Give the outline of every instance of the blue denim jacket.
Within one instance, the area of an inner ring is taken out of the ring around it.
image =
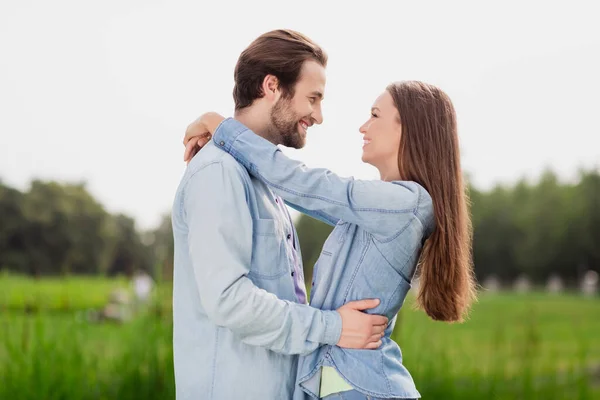
[[[172,221],[175,245],[173,295],[173,338],[176,396],[178,400],[291,399],[295,387],[298,354],[308,354],[324,344],[337,344],[341,333],[341,316],[335,311],[323,311],[300,303],[294,284],[294,261],[287,238],[295,236],[293,224],[275,201],[276,197],[264,183],[250,176],[245,168],[210,142],[188,165],[176,193],[172,210]]]
[[[382,301],[378,307],[366,312],[388,316],[390,322],[378,350],[352,350],[330,345],[320,347],[310,354],[300,357],[294,399],[303,399],[308,395],[318,399],[321,365],[331,366],[357,390],[374,397],[416,398],[421,397],[408,370],[403,366],[401,349],[390,337],[395,325],[397,315],[411,286],[411,282],[424,241],[432,232],[435,226],[432,199],[426,190],[416,182],[401,181],[393,182],[356,180],[352,178],[342,178],[325,169],[307,167],[302,163],[286,157],[277,146],[258,136],[234,119],[229,118],[221,123],[214,135],[214,142],[248,169],[251,175],[264,182],[292,206],[335,227],[325,243],[315,267],[310,304],[324,310],[334,310],[350,301],[377,297]]]

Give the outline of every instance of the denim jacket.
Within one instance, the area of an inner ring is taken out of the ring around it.
[[[409,290],[424,241],[433,231],[435,225],[432,200],[427,191],[418,183],[407,181],[388,182],[377,180],[358,180],[340,177],[326,169],[306,167],[303,163],[286,157],[277,146],[258,136],[236,120],[229,118],[220,124],[214,135],[215,144],[230,154],[249,171],[251,175],[261,180],[293,207],[335,227],[325,243],[315,267],[310,304],[323,310],[334,310],[350,301],[368,298],[380,298],[380,306],[366,312],[388,316],[390,321],[380,347],[375,350],[362,350],[346,349],[331,345],[321,346],[311,353],[300,357],[294,399],[318,398],[322,365],[333,366],[343,378],[356,389],[370,396],[386,398],[421,397],[408,370],[403,366],[401,349],[390,337],[395,325],[397,315]]]
[[[295,263],[287,239],[296,236],[291,220],[277,203],[278,199],[264,183],[250,176],[245,168],[210,142],[188,165],[176,193],[172,210],[172,222],[174,238],[173,323],[173,341],[176,396],[177,400],[291,399],[295,387],[298,355],[310,353],[324,344],[337,344],[341,333],[341,318],[339,313],[310,307],[298,294],[294,284]]]

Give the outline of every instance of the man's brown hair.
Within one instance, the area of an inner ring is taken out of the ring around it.
[[[279,80],[279,87],[284,97],[292,97],[294,93],[294,86],[298,80],[303,63],[308,60],[314,60],[325,68],[327,64],[327,55],[323,49],[303,34],[292,30],[275,30],[261,35],[250,44],[241,54],[236,65],[234,75],[235,84],[233,94],[235,105],[235,110],[238,111],[251,105],[253,101],[263,96],[262,84],[266,75],[274,75]]]

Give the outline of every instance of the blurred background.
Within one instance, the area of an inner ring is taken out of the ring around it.
[[[434,322],[415,309],[412,293],[400,314],[394,335],[423,398],[468,399],[600,399],[600,131],[597,124],[600,107],[600,31],[597,7],[593,2],[430,2],[380,1],[358,2],[280,2],[78,1],[2,0],[0,10],[0,399],[174,399],[171,290],[173,248],[170,215],[172,199],[184,169],[182,138],[188,124],[206,110],[232,115],[233,68],[240,53],[259,34],[281,27],[301,31],[323,46],[329,55],[323,124],[310,129],[306,149],[282,151],[315,167],[326,167],[341,175],[376,180],[376,170],[360,161],[362,138],[357,129],[368,118],[372,102],[391,81],[414,79],[436,84],[450,95],[457,110],[464,171],[469,183],[474,229],[474,261],[481,292],[467,323],[452,325]],[[300,238],[307,283],[330,227],[293,212]]]

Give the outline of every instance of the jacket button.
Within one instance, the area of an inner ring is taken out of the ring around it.
[[[291,238],[291,234],[288,234],[287,237],[288,240],[292,239]]]
[[[219,142],[220,146],[224,146],[225,142],[224,144],[224,141],[221,141]]]

